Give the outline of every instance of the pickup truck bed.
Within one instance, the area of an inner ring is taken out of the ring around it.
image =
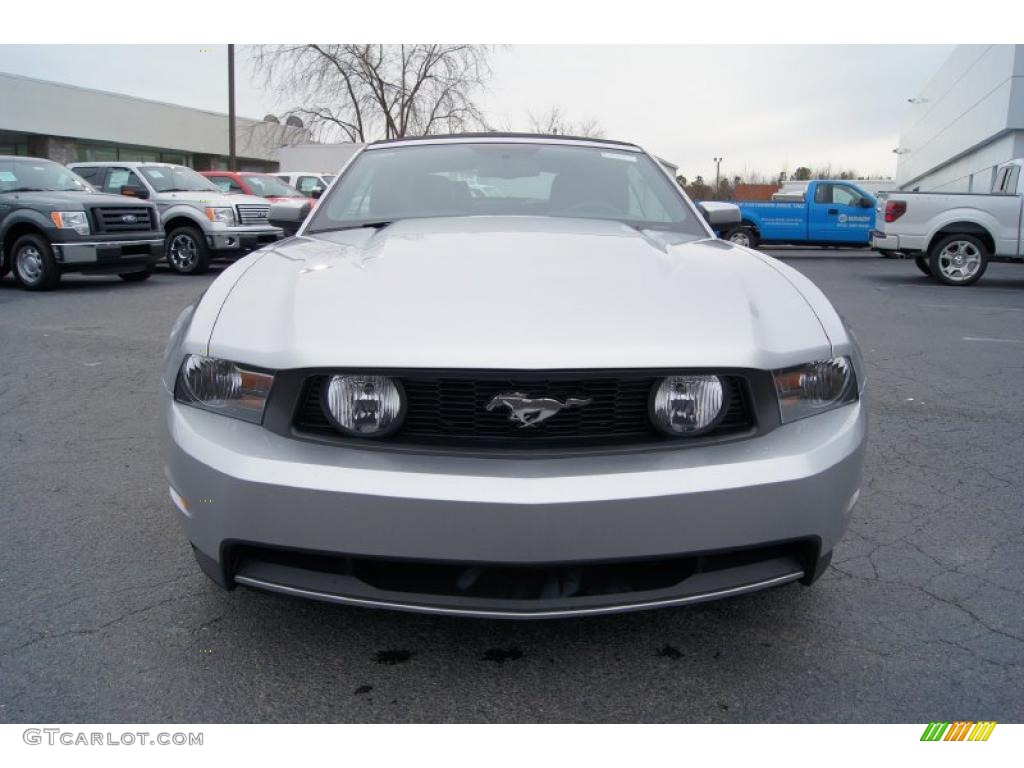
[[[990,261],[1024,261],[1022,230],[1024,222],[1024,196],[1020,187],[1020,169],[1024,160],[1015,160],[1000,166],[991,193],[939,192],[891,192],[880,195],[876,213],[877,226],[872,233],[871,246],[883,255],[913,257],[921,271],[948,285],[969,285],[980,279]]]

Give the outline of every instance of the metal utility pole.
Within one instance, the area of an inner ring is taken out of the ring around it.
[[[716,165],[716,170],[715,193],[717,194],[719,188],[720,178],[720,165],[724,158],[720,157],[714,157],[713,160]]]
[[[229,107],[228,111],[229,133],[229,170],[233,171],[237,170],[236,145],[235,106],[234,49],[234,44],[228,44],[228,95]]]

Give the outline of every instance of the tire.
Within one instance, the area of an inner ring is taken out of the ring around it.
[[[735,244],[750,248],[757,248],[759,240],[754,230],[748,226],[740,226],[730,230],[725,234],[724,239]]]
[[[933,274],[929,263],[929,259],[924,257],[915,257],[915,264],[920,271],[927,276],[931,277]]]
[[[933,244],[929,252],[929,265],[933,278],[944,285],[955,286],[968,286],[976,282],[986,271],[990,257],[988,250],[982,241],[974,235],[954,234],[942,238]]]
[[[153,274],[155,270],[155,266],[151,264],[143,270],[127,273],[120,273],[119,277],[126,282],[141,282],[150,278]]]
[[[50,245],[41,235],[27,234],[17,239],[11,251],[11,262],[15,278],[26,291],[46,291],[55,288],[61,277],[60,267],[55,261]]]
[[[209,262],[209,252],[203,235],[200,230],[192,226],[179,226],[167,233],[165,248],[165,259],[172,270],[180,274],[196,275],[204,273],[208,270]]]

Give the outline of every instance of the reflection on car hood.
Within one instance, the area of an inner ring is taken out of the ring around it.
[[[86,206],[98,206],[145,205],[146,201],[109,194],[80,191],[44,191],[42,192],[18,192],[0,193],[0,199],[8,205],[31,206],[49,206],[55,209],[65,208],[69,210],[74,210]]]
[[[321,366],[556,369],[724,366],[774,368],[830,354],[829,340],[805,299],[767,258],[717,240],[694,240],[684,235],[637,230],[617,222],[529,217],[466,217],[400,221],[381,230],[361,229],[290,239],[256,255],[223,305],[211,336],[210,354],[274,369]]]
[[[248,205],[259,205],[266,206],[270,204],[265,198],[243,194],[228,194],[210,191],[193,191],[191,192],[170,192],[158,193],[161,202],[175,200],[205,203],[213,207],[232,207],[239,204]]]

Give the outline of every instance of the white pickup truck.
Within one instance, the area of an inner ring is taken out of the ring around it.
[[[1024,222],[1024,159],[1016,159],[998,166],[990,193],[910,192],[888,192],[879,194],[875,229],[872,233],[872,247],[885,256],[912,257],[921,271],[945,285],[964,286],[973,284],[983,275],[990,261],[1015,261],[1024,263],[1024,243],[1022,229]]]

